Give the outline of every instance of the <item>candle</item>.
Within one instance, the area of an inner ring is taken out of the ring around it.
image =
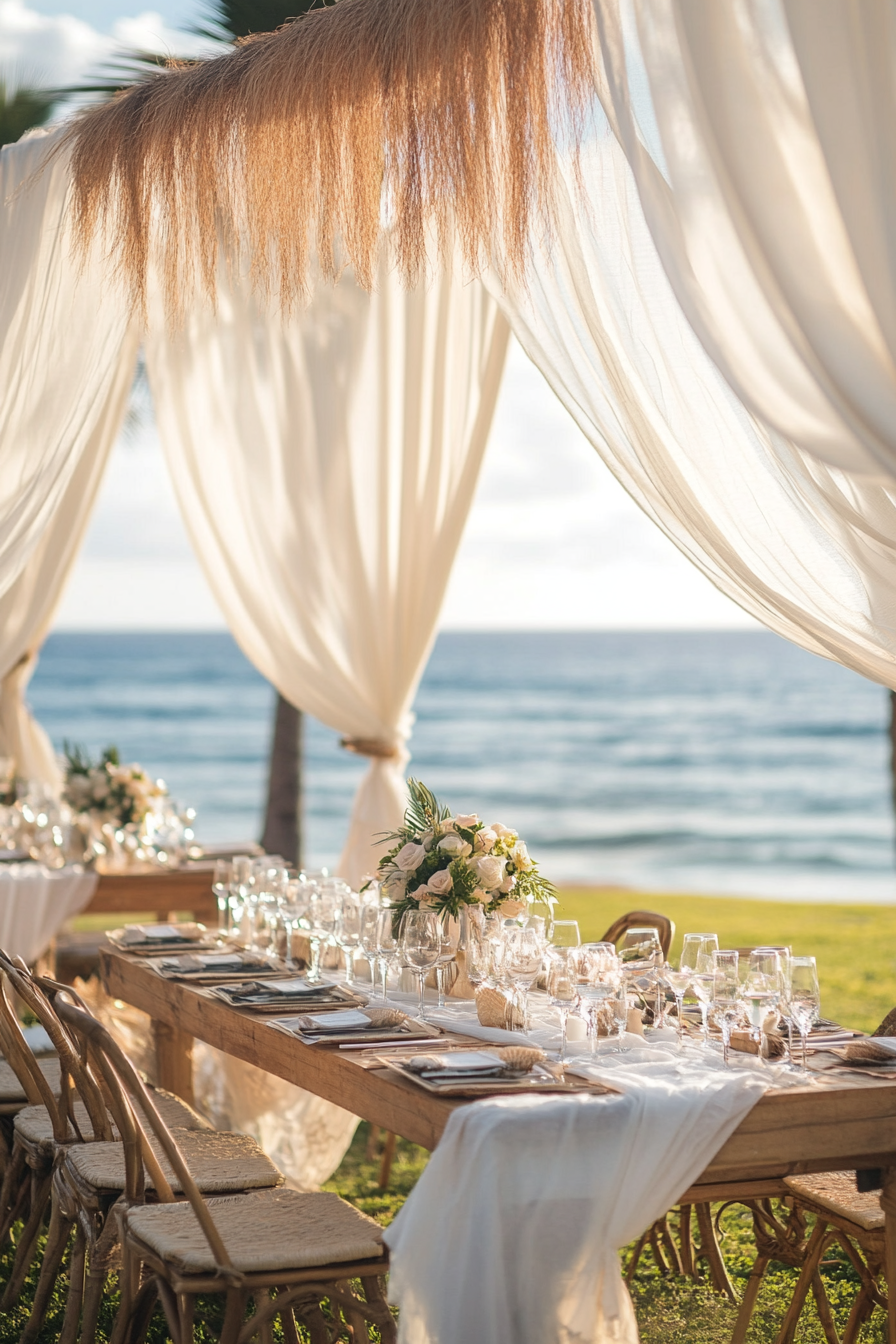
[[[571,1014],[567,1020],[567,1039],[569,1042],[585,1040],[587,1036],[587,1027],[585,1021],[580,1017]]]

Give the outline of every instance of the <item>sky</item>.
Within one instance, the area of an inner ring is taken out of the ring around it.
[[[486,458],[441,618],[443,628],[752,628],[756,623],[719,592],[669,542],[626,495],[517,345],[512,345]],[[165,472],[148,409],[139,429],[123,436],[113,455],[90,530],[57,618],[58,628],[215,628],[225,624],[190,549]],[[197,40],[178,31],[201,18],[201,3],[162,3],[150,11],[124,0],[38,0],[0,0],[0,69],[14,80],[60,85],[85,76],[122,45],[188,55],[198,51]]]

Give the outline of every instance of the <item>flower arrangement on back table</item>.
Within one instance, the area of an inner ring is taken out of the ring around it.
[[[153,781],[138,764],[121,765],[117,749],[111,745],[94,762],[82,747],[65,745],[66,763],[65,800],[77,813],[88,813],[119,826],[141,823],[168,795],[163,781]]]
[[[385,837],[392,847],[379,861],[377,874],[384,892],[394,907],[396,924],[407,910],[426,909],[438,912],[441,917],[458,916],[462,906],[482,906],[487,913],[497,912],[508,918],[518,914],[533,901],[553,903],[556,898],[554,886],[542,875],[516,832],[500,824],[485,825],[476,814],[451,814],[420,781],[408,780],[409,802],[401,829]]]

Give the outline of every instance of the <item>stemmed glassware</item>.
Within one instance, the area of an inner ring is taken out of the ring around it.
[[[627,978],[639,981],[639,988],[646,994],[646,990],[652,987],[655,993],[654,1014],[654,1025],[661,1028],[664,1024],[664,988],[659,971],[665,961],[658,931],[655,927],[643,926],[630,928],[624,936],[619,951],[619,957],[623,964]]]
[[[344,955],[346,984],[354,985],[354,956],[360,945],[362,922],[362,906],[358,896],[350,891],[339,904],[336,926],[334,933],[336,942]]]
[[[723,950],[713,953],[713,981],[711,1003],[711,1013],[713,1020],[719,1027],[722,1035],[724,1064],[728,1066],[731,1035],[733,1027],[742,1018],[743,1008],[740,993],[740,984],[738,966],[739,956],[736,951]]]
[[[667,964],[663,972],[663,980],[666,986],[671,989],[676,1001],[677,1011],[677,1020],[678,1042],[679,1049],[683,1049],[683,1000],[691,979],[691,972],[686,966],[676,969]]]
[[[622,977],[620,962],[613,943],[600,942],[582,945],[577,958],[578,968],[578,994],[585,1007],[592,1055],[597,1053],[598,1022],[597,1018],[600,1008],[616,994]]]
[[[438,915],[429,911],[414,910],[406,912],[402,919],[400,934],[401,949],[403,962],[418,979],[419,991],[418,1019],[425,1022],[425,980],[427,972],[437,964],[441,951],[441,929]]]
[[[369,966],[372,990],[376,989],[377,939],[377,925],[381,911],[379,906],[370,900],[362,904],[361,909],[359,940],[358,946]]]
[[[457,921],[445,921],[440,919],[441,941],[440,953],[436,966],[437,1002],[438,1009],[445,1009],[445,975],[446,967],[454,962],[457,956],[459,932]]]
[[[523,1031],[528,1030],[528,993],[543,968],[544,942],[538,928],[525,928],[510,929],[506,938],[504,969],[510,983],[520,999],[523,1021]]]
[[[765,1046],[769,1018],[777,1021],[777,1011],[781,996],[781,963],[777,951],[769,948],[761,948],[751,951],[747,975],[742,990],[742,997],[745,1004],[752,1037],[758,1044],[760,1063],[766,1051]]]
[[[294,937],[302,926],[302,921],[308,908],[309,894],[306,884],[300,879],[290,879],[281,890],[278,899],[278,914],[285,933],[285,961],[288,969],[295,972],[298,968],[294,951]]]
[[[553,920],[550,930],[550,947],[561,949],[566,948],[577,948],[582,944],[578,922],[574,920]]]
[[[229,930],[229,921],[228,917],[230,892],[233,875],[233,866],[230,860],[224,859],[216,859],[214,869],[212,887],[216,900],[218,915],[218,927],[219,935],[225,935]]]
[[[693,933],[685,935],[679,965],[682,970],[686,969],[690,971],[690,988],[699,1005],[702,1022],[704,1048],[709,1046],[709,1038],[708,1011],[712,996],[713,980],[713,953],[718,950],[718,938],[716,934]]]
[[[815,957],[810,956],[800,956],[791,958],[791,980],[789,1010],[790,1015],[800,1034],[802,1049],[802,1066],[804,1071],[808,1071],[807,1054],[807,1039],[812,1026],[820,1017],[820,994]]]
[[[399,958],[401,951],[399,940],[394,927],[394,909],[387,907],[379,911],[376,929],[377,959],[381,975],[382,991],[381,997],[384,1002],[387,996],[387,985],[390,966]]]
[[[567,1024],[569,1015],[578,1001],[577,973],[573,949],[562,947],[553,947],[548,951],[547,958],[546,987],[552,1006],[558,1010],[561,1028],[561,1043],[559,1057],[561,1062],[565,1059],[567,1046]]]
[[[330,941],[336,929],[338,917],[338,903],[332,894],[322,891],[312,891],[307,914],[310,926],[308,931],[312,952],[312,958],[308,976],[309,981],[316,982],[320,980],[321,946]]]

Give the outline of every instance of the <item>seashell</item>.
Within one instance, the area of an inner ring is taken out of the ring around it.
[[[546,1058],[544,1051],[536,1046],[502,1046],[497,1052],[503,1063],[510,1069],[520,1072],[527,1072],[536,1064],[542,1061]]]
[[[407,1014],[395,1008],[373,1008],[365,1010],[365,1014],[371,1022],[374,1027],[381,1028],[397,1027],[407,1020]]]
[[[859,1063],[890,1064],[896,1062],[896,1055],[871,1039],[849,1043],[843,1051],[843,1056],[847,1061]]]
[[[890,1010],[877,1029],[871,1034],[875,1037],[891,1037],[896,1036],[896,1008]]]
[[[476,1005],[479,1022],[484,1026],[505,1029],[513,1027],[522,1027],[523,1021],[521,1011],[516,1005],[512,1005],[502,992],[489,986],[480,986],[476,993]]]

